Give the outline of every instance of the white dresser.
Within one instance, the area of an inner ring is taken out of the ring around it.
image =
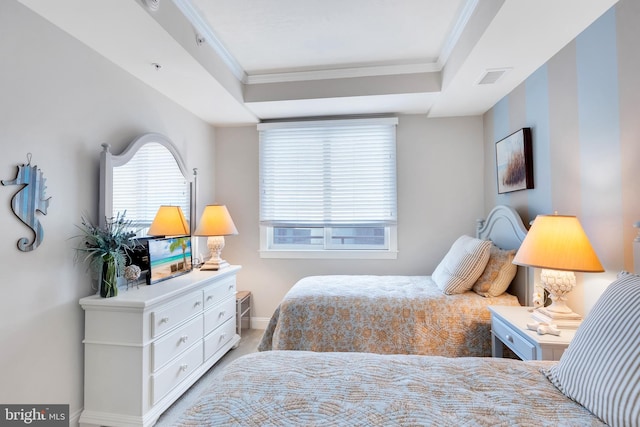
[[[235,307],[236,275],[241,266],[232,266],[220,271],[196,271],[149,286],[120,291],[116,298],[102,298],[96,295],[81,299],[80,303],[85,312],[85,340],[84,410],[80,418],[80,425],[127,426],[152,426],[158,417],[222,356],[239,342],[240,338],[236,333],[236,311]]]

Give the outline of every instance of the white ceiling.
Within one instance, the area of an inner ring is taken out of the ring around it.
[[[20,0],[23,4],[206,121],[219,126],[240,125],[271,119],[324,116],[400,113],[423,113],[436,117],[483,114],[614,4],[617,0],[282,0],[268,2],[261,0]],[[477,84],[487,71],[506,72],[493,84]]]

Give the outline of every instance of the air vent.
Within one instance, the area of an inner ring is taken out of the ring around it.
[[[160,4],[160,0],[144,0],[144,2],[148,9],[152,11],[157,11],[159,8]]]
[[[477,83],[479,85],[494,84],[503,77],[506,72],[510,70],[510,68],[502,68],[500,69],[489,69],[485,70],[483,74]]]

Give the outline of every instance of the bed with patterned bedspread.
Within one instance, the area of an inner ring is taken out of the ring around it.
[[[212,378],[212,383],[181,416],[177,424],[183,426],[510,426],[589,426],[640,427],[640,327],[640,276],[621,271],[616,280],[608,286],[577,330],[571,343],[558,362],[522,361],[513,359],[403,355],[385,355],[369,353],[334,353],[287,351],[259,352],[243,356],[231,362]]]
[[[491,356],[489,305],[518,305],[518,298],[506,293],[496,297],[483,297],[472,291],[453,295],[446,295],[438,288],[430,276],[385,276],[355,275],[351,276],[313,276],[302,279],[287,293],[274,313],[259,345],[259,350],[293,350],[351,352],[367,352],[385,354],[408,354],[454,356]]]
[[[201,395],[194,405],[187,410],[177,424],[183,426],[411,426],[511,426],[518,425],[545,426],[599,426],[603,424],[587,410],[564,396],[539,372],[544,362],[524,362],[507,359],[477,358],[454,358],[356,353],[329,353],[275,351],[247,355],[229,364],[212,387]]]
[[[508,206],[499,205],[492,209],[486,220],[477,221],[476,237],[462,235],[456,240],[430,276],[325,275],[302,278],[286,294],[272,316],[259,346],[259,350],[293,350],[327,352],[367,352],[385,354],[404,354],[458,356],[491,356],[490,313],[487,307],[491,305],[529,305],[528,297],[533,293],[527,272],[511,263],[515,252],[525,238],[527,230],[517,212]]]

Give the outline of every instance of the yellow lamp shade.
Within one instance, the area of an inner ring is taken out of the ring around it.
[[[150,236],[169,236],[190,235],[190,227],[186,220],[182,210],[179,206],[168,206],[162,205],[159,209],[147,233]]]
[[[557,270],[584,272],[603,272],[604,270],[579,221],[575,216],[555,215],[538,215],[517,252],[514,258],[513,263],[518,265]]]
[[[217,236],[236,235],[238,232],[228,211],[225,205],[207,205],[204,210],[199,222],[194,233],[195,236]]]

